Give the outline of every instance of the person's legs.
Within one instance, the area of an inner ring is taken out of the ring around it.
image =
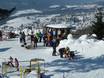
[[[44,40],[44,46],[46,46],[46,42]]]
[[[20,43],[22,43],[22,38],[20,38]]]
[[[10,61],[9,61],[7,65],[14,67],[13,63]]]
[[[33,45],[34,49],[36,47],[36,43],[34,41]]]
[[[37,44],[36,42],[36,46],[37,48]]]
[[[42,38],[40,36],[39,41],[40,43]]]
[[[16,65],[16,68],[18,72],[19,70],[19,65]]]
[[[53,47],[53,51],[52,55],[55,56],[56,56],[56,47]]]

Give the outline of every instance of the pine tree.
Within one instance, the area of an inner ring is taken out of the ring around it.
[[[104,26],[103,17],[103,13],[101,8],[99,8],[97,13],[95,15],[96,21],[94,21],[92,26],[93,28],[93,33],[95,33],[97,37],[97,39],[102,39],[104,35]]]

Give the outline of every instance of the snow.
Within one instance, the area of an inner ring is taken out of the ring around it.
[[[0,27],[7,26],[16,28],[21,26],[22,25],[27,25],[33,23],[35,21],[33,19],[29,19],[26,17],[17,17],[19,18],[15,18],[10,20],[5,23],[7,24],[4,24]]]
[[[81,8],[84,9],[90,9],[99,7],[103,7],[101,5],[93,4],[83,4],[85,5],[81,4],[83,5],[66,5],[66,8],[70,8],[81,9]]]
[[[18,28],[23,25],[23,27],[26,27],[31,26],[29,27],[33,26],[37,27],[37,23],[36,25],[35,21],[36,23],[38,19],[41,23],[39,23],[41,27],[41,24],[45,24],[44,25],[51,21],[51,18],[53,18],[60,15],[61,14],[53,14],[51,15],[41,16],[37,18],[37,17],[33,15],[31,16],[32,15],[24,16],[19,16],[21,17],[18,16],[19,17],[14,17],[9,20],[7,20],[5,24],[1,25],[0,28],[6,27],[6,25],[9,29],[9,27]],[[16,16],[19,14],[26,14],[27,13],[28,15],[29,11],[32,12],[34,11],[28,10],[27,12],[25,11],[22,12],[20,11],[15,14]],[[16,30],[15,29],[15,31],[16,31]]]
[[[70,25],[66,24],[50,24],[45,27],[56,28],[70,28]]]
[[[82,5],[78,7],[88,9],[95,8],[99,5],[95,4],[88,4],[86,5]]]
[[[84,56],[86,58],[93,58],[91,57],[95,58],[98,57],[102,55],[103,52],[104,54],[104,47],[103,49],[104,43],[104,41],[99,40],[101,41],[94,39],[88,39],[87,35],[83,35],[78,39],[76,39],[76,40],[72,38],[72,35],[68,35],[68,39],[67,40],[63,40],[61,41],[59,46],[56,48],[59,49],[61,47],[68,47],[66,46],[71,47],[69,48],[73,51],[77,51],[81,53],[80,54]]]
[[[96,37],[96,34],[92,34],[92,37]]]
[[[35,9],[28,9],[26,10],[21,10],[16,12],[15,14],[11,15],[11,17],[14,16],[18,16],[24,14],[37,13],[41,13],[43,12]]]
[[[37,73],[34,71],[33,71],[29,73],[26,78],[37,78]]]
[[[78,5],[66,5],[66,8],[74,8],[78,7]]]
[[[87,35],[83,35],[78,39],[81,40],[86,40],[87,39]]]
[[[97,36],[94,34],[93,33],[90,39],[89,39],[87,35],[83,35],[77,39],[74,39],[72,35],[70,33],[67,38],[68,39],[61,40],[59,45],[57,48],[57,55],[59,56],[52,56],[52,47],[45,47],[44,48],[43,43],[38,43],[38,47],[34,49],[29,50],[24,48],[23,46],[22,48],[18,38],[14,39],[10,39],[6,41],[0,41],[0,72],[1,74],[1,70],[2,62],[7,62],[9,57],[12,56],[13,58],[17,58],[19,61],[29,61],[34,58],[40,58],[45,60],[45,71],[46,69],[45,75],[46,77],[44,78],[104,78],[104,41],[102,40],[97,40],[93,38]],[[32,14],[38,14],[42,13],[42,11],[34,9],[28,9],[24,10],[20,10],[16,12],[12,15],[10,16],[10,20],[9,20],[4,24],[1,27],[7,26],[17,28],[21,26],[22,25],[26,26],[33,25],[33,22],[37,22],[36,21],[37,18],[34,16],[30,16]],[[69,47],[71,51],[75,51],[75,54],[76,56],[74,60],[70,60],[67,58],[60,58],[58,50],[63,47]],[[63,10],[67,8],[84,9],[90,9],[98,7],[102,7],[100,5],[92,4],[88,4],[84,5],[67,5],[63,8],[61,9]],[[60,16],[60,14],[54,14],[52,15],[42,16],[38,17],[39,21],[42,23],[47,23],[51,21],[51,18],[58,16]],[[70,25],[64,23],[60,24],[53,24],[47,25],[47,27],[56,28],[70,28],[71,25],[69,24]],[[14,72],[12,73],[8,73],[9,78],[20,78],[20,72]],[[25,77],[28,78],[37,78],[37,74],[36,71],[32,71]],[[20,63],[20,64],[22,67],[26,67],[30,65],[30,62],[25,63],[21,62]],[[51,9],[62,7],[59,5],[52,5],[48,7]],[[26,35],[31,33],[31,30],[27,29],[23,29]],[[80,20],[82,20],[85,18],[82,16],[78,16],[79,21]],[[92,13],[93,15],[88,16],[92,18],[94,14]],[[34,34],[35,33],[39,30],[34,30]],[[85,27],[85,23],[82,25]],[[18,33],[17,29],[15,32]],[[86,22],[87,24],[90,21]],[[76,24],[75,27],[77,26]],[[5,37],[7,36],[2,36]],[[27,14],[28,16],[26,16]],[[87,26],[88,24],[86,25]]]
[[[59,5],[53,5],[49,6],[49,8],[57,8],[61,6]]]
[[[78,39],[74,39],[72,35],[70,33],[67,38],[68,39],[62,40],[57,48],[57,50],[61,47],[65,47],[69,46],[71,50],[71,51],[75,51],[75,54],[76,56],[74,60],[69,60],[66,58],[61,58],[58,56],[52,56],[52,48],[50,47],[43,47],[43,43],[38,43],[38,47],[34,49],[28,50],[22,47],[19,46],[22,44],[20,44],[18,39],[11,39],[7,41],[0,41],[0,62],[5,61],[11,56],[14,58],[18,58],[19,61],[24,61],[29,60],[34,58],[38,58],[45,59],[45,70],[49,70],[45,73],[46,78],[103,78],[104,70],[104,61],[103,63],[104,55],[104,41],[102,40],[97,40],[93,38],[91,38],[89,39],[87,35],[83,35],[79,38]],[[28,74],[27,78],[35,78],[35,71],[33,71],[29,74]],[[13,75],[7,75],[11,78],[18,78],[20,77],[15,74]],[[30,64],[28,63],[20,63],[21,66],[27,66]]]

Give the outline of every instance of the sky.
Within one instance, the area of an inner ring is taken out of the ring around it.
[[[74,4],[79,4],[90,3],[94,3],[98,1],[104,1],[102,0],[0,0],[0,7],[3,8],[11,8],[15,6],[19,8],[19,9],[30,8],[45,8],[51,5],[61,5],[72,4],[76,5]]]

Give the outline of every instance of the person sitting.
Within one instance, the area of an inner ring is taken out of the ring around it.
[[[74,59],[75,56],[74,51],[71,51],[70,54],[70,59]]]
[[[65,48],[61,48],[59,49],[60,57],[61,58],[63,58],[63,56]]]
[[[18,72],[19,70],[19,62],[17,58],[15,58],[15,66],[17,69]]]
[[[74,58],[75,56],[74,51],[70,51],[69,47],[66,47],[65,54],[65,58],[69,58],[69,60],[75,59]]]
[[[69,47],[66,47],[64,51],[64,54],[65,58],[69,58],[70,56],[70,51]]]
[[[11,61],[8,61],[7,65],[12,66],[10,67],[14,67],[13,62],[13,58],[10,56],[9,60]]]

